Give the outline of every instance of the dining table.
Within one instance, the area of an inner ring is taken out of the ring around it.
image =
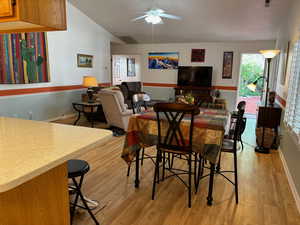
[[[210,166],[209,181],[209,187],[207,201],[207,205],[212,205],[213,197],[213,185],[216,163],[217,165],[225,132],[229,126],[229,119],[230,115],[228,111],[223,109],[203,108],[200,107],[200,113],[194,117],[193,142],[193,152],[200,154],[201,158],[209,162]],[[154,111],[149,110],[141,113],[132,115],[129,120],[128,128],[121,157],[122,157],[129,166],[135,160],[136,167],[135,174],[135,187],[139,189],[139,172],[140,150],[149,147],[157,145],[158,136],[158,132],[156,114]],[[191,116],[185,116],[180,126],[184,126],[191,122]]]

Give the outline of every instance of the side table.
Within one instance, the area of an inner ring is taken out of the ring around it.
[[[74,110],[78,112],[78,116],[75,122],[74,121],[74,125],[77,125],[77,123],[80,119],[81,118],[81,114],[85,114],[84,115],[91,124],[91,127],[94,127],[94,118],[97,113],[97,110],[100,105],[101,107],[101,103],[97,102],[93,103],[83,102],[79,102],[77,103],[72,103]]]

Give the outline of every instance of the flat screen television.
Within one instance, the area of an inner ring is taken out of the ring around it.
[[[212,83],[212,77],[213,67],[206,66],[200,67],[199,67],[180,66],[178,69],[178,80],[177,85],[180,86],[187,86],[206,87],[211,87]]]

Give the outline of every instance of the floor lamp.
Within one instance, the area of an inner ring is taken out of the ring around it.
[[[269,87],[270,69],[271,60],[278,54],[279,54],[280,50],[261,50],[260,53],[264,56],[267,61],[267,69],[266,86],[265,97],[264,101],[264,105],[265,109],[268,107],[268,103]],[[260,153],[264,153],[268,154],[269,153],[269,149],[264,147],[265,131],[265,126],[263,126],[262,136],[262,140],[260,146],[255,147],[255,151]],[[262,113],[263,113],[262,118],[265,119],[266,115],[264,115],[266,111],[267,110],[263,110]]]

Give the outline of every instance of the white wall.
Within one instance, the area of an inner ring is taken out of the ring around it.
[[[281,128],[282,135],[281,140],[281,144],[280,148],[283,156],[286,162],[289,174],[292,178],[294,184],[292,184],[292,190],[295,195],[298,195],[298,201],[299,211],[300,209],[299,195],[300,193],[300,166],[299,162],[300,158],[300,146],[296,139],[292,134],[290,130],[288,129],[282,123]],[[284,52],[288,41],[292,42],[291,43],[291,50],[293,47],[293,43],[300,38],[300,13],[299,15],[300,7],[300,0],[293,0],[290,9],[289,13],[286,17],[281,26],[277,36],[276,47]],[[280,77],[283,75],[281,70],[278,75],[276,93],[286,100],[289,86],[289,81],[290,71],[288,67],[286,81],[285,85],[281,85],[280,81]],[[292,58],[290,56],[288,66],[290,64]],[[292,57],[292,50],[290,55]],[[284,111],[282,116],[284,118]]]
[[[115,85],[119,85],[123,82],[136,82],[141,81],[141,57],[138,55],[112,55],[112,64],[113,62],[112,69],[112,84]],[[127,59],[129,58],[134,58],[135,60],[135,76],[127,76]]]
[[[93,75],[97,77],[99,83],[106,83],[111,81],[111,77],[110,42],[122,42],[95,23],[88,17],[67,1],[67,22],[68,27],[67,31],[47,32],[48,42],[48,47],[50,71],[50,76],[51,82],[47,83],[15,85],[0,85],[0,90],[56,86],[81,85],[83,75]],[[18,96],[0,97],[0,104],[5,101],[5,107],[0,107],[0,115],[10,116],[11,115],[27,118],[28,111],[32,111],[33,115],[33,119],[48,119],[51,117],[55,117],[72,112],[71,103],[75,100],[80,100],[80,95],[83,90],[79,91],[72,91],[75,96],[70,95],[70,91],[66,92],[61,92],[59,95],[60,100],[56,99],[57,93],[47,93],[22,96]],[[77,68],[77,53],[94,55],[94,68]],[[50,110],[52,113],[48,115],[49,110],[41,110],[45,108],[49,109],[49,105],[55,105],[56,111]],[[22,102],[24,99],[24,104],[16,108],[16,102]],[[38,97],[40,104],[33,104]],[[56,101],[60,105],[56,106]]]
[[[296,0],[293,0],[290,9],[291,9],[288,15],[281,26],[277,36],[276,44],[276,48],[281,50],[281,52],[285,52],[286,50],[287,42],[290,41],[291,48],[290,49],[292,50],[292,47],[296,40],[297,41],[300,37],[300,16],[299,12],[300,8],[300,1]],[[280,79],[283,74],[284,69],[280,69],[278,75],[277,85],[277,89],[276,91],[283,99],[287,99],[288,86],[289,76],[289,70],[287,71],[287,75],[285,84],[283,86],[280,82],[281,79]],[[281,58],[280,67],[282,67],[285,65]],[[290,53],[290,59],[292,56],[292,52],[291,50]],[[290,64],[287,65],[290,66]]]
[[[177,70],[148,70],[148,52],[179,52],[179,64],[182,66],[213,66],[213,86],[232,86],[237,87],[239,75],[241,56],[242,53],[258,53],[259,50],[264,49],[273,49],[275,45],[275,41],[248,41],[250,42],[208,43],[187,43],[165,44],[146,44],[124,45],[113,45],[112,50],[112,54],[136,54],[141,55],[142,81],[148,83],[160,83],[177,84]],[[225,51],[234,51],[233,74],[233,79],[222,79],[223,53]],[[147,91],[151,91],[154,98],[160,97],[164,99],[168,99],[174,97],[174,90],[171,88],[146,87]],[[191,49],[193,48],[206,49],[205,63],[191,63]],[[223,96],[226,97],[229,104],[229,108],[232,109],[235,107],[236,99],[236,92],[228,91],[222,91],[224,92]]]

